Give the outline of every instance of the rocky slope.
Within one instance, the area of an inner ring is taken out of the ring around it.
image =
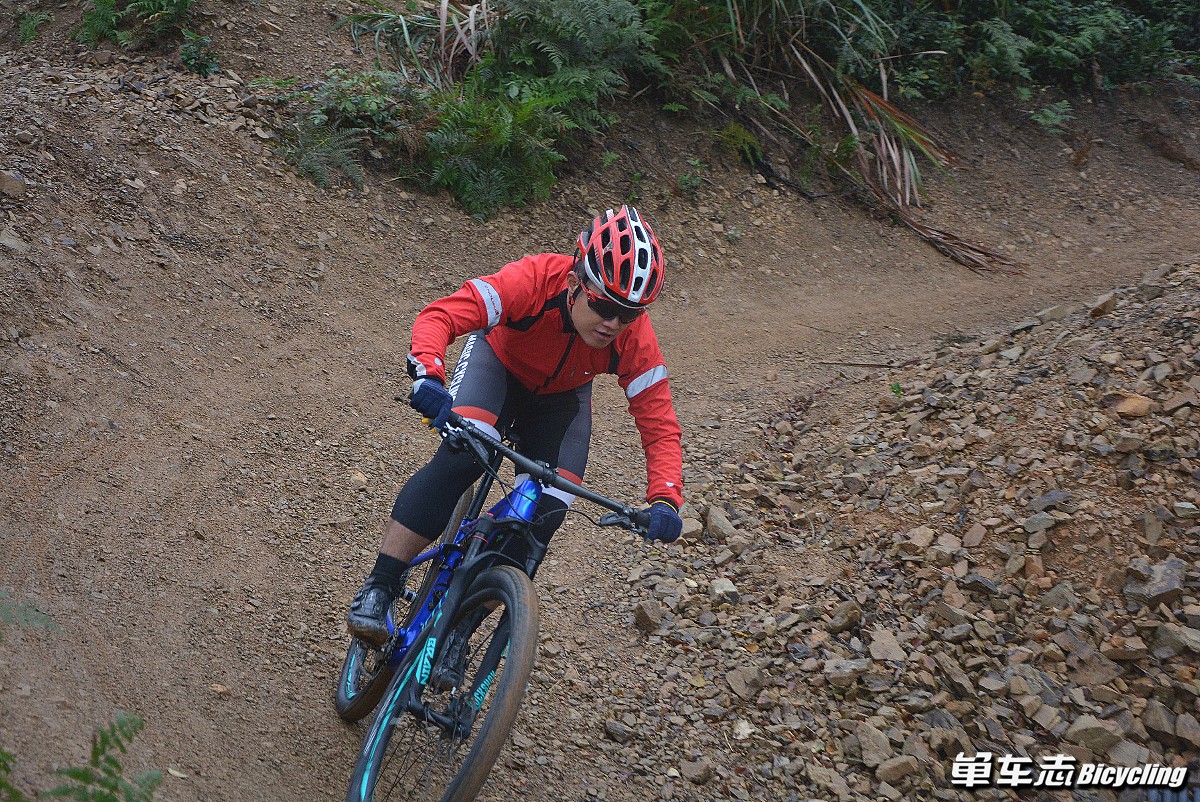
[[[689,542],[632,571],[633,622],[647,633],[647,673],[665,678],[638,688],[672,713],[665,721],[618,703],[603,728],[614,749],[648,770],[642,782],[662,799],[695,792],[700,798],[975,799],[980,792],[950,788],[947,767],[959,751],[1043,757],[1054,753],[1117,765],[1183,764],[1200,755],[1200,681],[1196,677],[1200,638],[1200,263],[1153,271],[1139,284],[1110,293],[1077,311],[1055,305],[999,336],[940,349],[910,367],[873,373],[856,386],[820,392],[765,428],[761,457],[694,468],[704,499],[704,526],[694,520]],[[833,417],[829,401],[850,390],[878,409]],[[680,739],[690,747],[677,760],[661,760]],[[1116,797],[1095,789],[1093,799]]]

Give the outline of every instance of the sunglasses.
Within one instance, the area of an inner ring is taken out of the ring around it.
[[[589,309],[606,321],[616,318],[623,324],[629,324],[645,313],[645,308],[632,309],[600,296],[590,290],[586,285],[581,282],[579,288],[585,295]]]

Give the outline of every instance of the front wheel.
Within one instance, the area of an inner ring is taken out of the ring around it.
[[[335,694],[335,707],[340,717],[347,722],[355,722],[368,715],[375,708],[391,680],[394,670],[390,663],[390,653],[376,648],[356,638],[351,638]],[[407,573],[405,587],[415,591],[414,604],[425,599],[436,576],[434,561],[427,561]],[[438,542],[445,543],[453,539],[468,509],[473,496],[473,488],[468,488],[460,498]],[[392,621],[399,621],[401,629],[409,625],[417,610],[400,596],[393,605]]]
[[[512,566],[497,566],[480,573],[456,611],[444,642],[420,695],[421,711],[413,714],[400,709],[409,682],[417,681],[416,672],[405,672],[393,682],[364,743],[351,780],[347,799],[353,802],[400,800],[415,802],[468,802],[475,798],[500,753],[518,713],[535,660],[539,617],[537,595],[527,575]]]

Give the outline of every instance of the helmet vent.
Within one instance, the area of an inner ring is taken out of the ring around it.
[[[578,245],[582,260],[581,268],[590,282],[610,298],[618,302],[641,307],[652,303],[664,286],[663,259],[659,244],[651,228],[632,207],[622,206],[619,212],[609,211],[593,220],[590,226],[579,236]]]

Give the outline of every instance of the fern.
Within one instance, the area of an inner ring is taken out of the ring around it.
[[[28,798],[9,780],[13,766],[13,756],[0,748],[0,802],[28,802]]]
[[[484,12],[480,6],[445,6],[453,21],[453,38],[445,20],[432,17],[412,3],[403,14],[368,0],[377,9],[342,20],[356,38],[373,35],[377,53],[391,55],[396,71],[329,75],[327,83],[307,98],[312,107],[307,119],[326,143],[338,132],[353,132],[408,162],[435,185],[449,189],[473,217],[485,218],[507,204],[518,205],[548,197],[556,165],[564,159],[560,150],[575,132],[600,133],[614,118],[601,104],[625,91],[630,76],[665,75],[665,69],[633,0],[502,0]],[[291,135],[278,152],[320,184],[327,180],[329,168],[305,143],[314,137]]]
[[[748,165],[755,166],[761,162],[763,157],[763,151],[761,143],[746,127],[736,122],[730,122],[716,134],[716,141],[729,151],[741,157]]]
[[[312,106],[307,118],[315,125],[350,131],[369,139],[372,146],[392,157],[411,161],[422,158],[425,150],[424,135],[436,125],[434,104],[428,91],[405,80],[400,73],[384,71],[350,74],[342,69],[328,72],[326,81],[314,92],[305,94],[305,100]]]
[[[319,187],[326,188],[335,170],[340,172],[357,188],[361,188],[363,180],[361,168],[355,155],[361,138],[359,132],[351,130],[342,130],[301,118],[286,132],[284,142],[276,149],[276,153]]]
[[[57,632],[62,630],[51,617],[31,603],[13,601],[9,593],[0,590],[0,622],[25,628],[40,629]]]
[[[1067,100],[1060,100],[1038,110],[1030,113],[1030,118],[1049,134],[1059,135],[1063,133],[1066,125],[1073,117],[1071,103]]]
[[[77,40],[92,47],[98,46],[107,40],[122,44],[122,34],[116,30],[121,19],[116,7],[116,0],[92,0],[91,7],[84,12],[80,26],[75,35]]]
[[[1077,3],[1066,0],[1034,0],[1014,5],[1010,19],[1013,27],[1031,40],[1033,45],[1025,56],[1035,80],[1041,83],[1070,87],[1088,84],[1100,89],[1113,84],[1168,74],[1177,54],[1171,39],[1172,32],[1182,35],[1184,30],[1164,21],[1155,23],[1115,0],[1093,0],[1087,3]]]
[[[1016,33],[1008,22],[997,18],[979,22],[976,31],[978,41],[976,53],[967,60],[967,65],[973,80],[978,83],[985,83],[997,79],[1020,78],[1027,81],[1032,77],[1026,62],[1026,55],[1035,46],[1031,40]]]
[[[480,93],[478,86],[470,86],[463,97],[443,107],[442,124],[428,136],[430,176],[434,184],[450,189],[466,210],[478,219],[486,218],[507,204],[520,205],[532,200],[545,200],[555,180],[553,166],[564,158],[553,146],[553,135],[568,122],[545,98],[492,98]]]
[[[191,7],[192,0],[130,0],[121,14],[123,19],[133,19],[142,30],[143,35],[150,39],[156,39],[178,30]]]
[[[550,68],[559,69],[569,66],[583,66],[620,72],[635,70],[661,75],[665,70],[653,47],[653,40],[646,29],[637,6],[628,0],[507,0],[504,4],[504,14],[493,39],[492,49],[507,56],[515,64],[521,64],[543,75],[548,74]]]
[[[43,24],[54,19],[50,14],[42,12],[26,12],[17,13],[16,20],[18,27],[18,44],[26,44],[33,41],[37,35],[37,29]]]
[[[125,778],[123,767],[115,752],[125,753],[129,744],[145,723],[138,717],[118,711],[114,723],[98,730],[94,736],[89,761],[82,766],[60,770],[55,772],[69,781],[47,792],[42,796],[68,798],[85,802],[149,802],[162,779],[162,772],[152,771],[139,773],[130,780]]]
[[[489,43],[489,52],[479,63],[470,79],[478,82],[485,90],[558,110],[570,121],[571,126],[594,134],[612,122],[610,116],[600,112],[600,103],[623,92],[630,76],[664,76],[667,68],[655,53],[653,38],[646,29],[636,5],[628,0],[506,0],[502,17]]]
[[[80,26],[75,30],[75,39],[94,48],[107,40],[127,48],[144,41],[157,40],[178,31],[190,9],[193,0],[107,0],[90,0],[89,6],[85,8]]]

